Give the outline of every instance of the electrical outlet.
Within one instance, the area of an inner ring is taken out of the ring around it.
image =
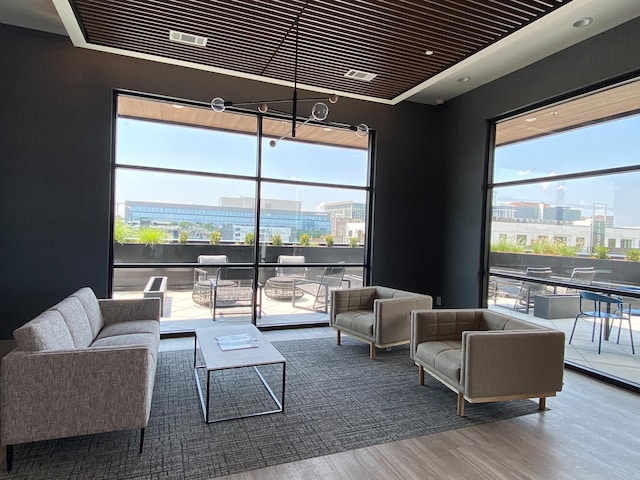
[[[441,296],[436,296],[436,306],[441,306],[442,304],[442,300]]]

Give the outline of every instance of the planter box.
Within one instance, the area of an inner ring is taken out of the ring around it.
[[[574,318],[579,313],[579,295],[536,295],[534,298],[534,316],[537,317],[547,319]]]

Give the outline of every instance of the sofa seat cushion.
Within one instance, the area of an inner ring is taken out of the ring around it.
[[[14,331],[14,336],[18,349],[24,351],[49,351],[72,350],[75,348],[74,341],[64,320],[60,313],[54,310],[47,310],[26,324]]]
[[[76,297],[71,296],[66,298],[51,308],[53,310],[58,311],[64,320],[73,339],[75,348],[86,348],[90,345],[94,338],[89,320],[85,309],[80,300]]]
[[[153,363],[155,363],[159,346],[159,337],[153,334],[147,333],[134,333],[136,334],[118,335],[102,338],[93,342],[90,348],[117,347],[138,346],[147,347]]]
[[[159,322],[155,320],[135,320],[137,321],[118,322],[105,325],[96,338],[96,341],[101,339],[121,335],[138,334],[147,333],[145,334],[159,335]]]
[[[460,374],[462,359],[462,341],[448,340],[446,341],[437,341],[423,342],[416,347],[415,358],[447,378],[458,384],[460,383]]]
[[[374,336],[373,329],[374,321],[375,317],[372,311],[364,310],[353,310],[342,312],[336,315],[334,327],[342,327],[349,331],[362,335],[373,340]]]

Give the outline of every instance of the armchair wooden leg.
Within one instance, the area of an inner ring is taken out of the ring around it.
[[[539,400],[539,410],[546,410],[546,397],[540,397]]]
[[[418,365],[419,371],[419,385],[424,386],[424,377],[425,379],[424,372],[424,368],[420,365]]]
[[[458,397],[457,414],[460,416],[464,416],[464,397],[462,393],[458,393]]]
[[[371,343],[370,346],[370,359],[375,359],[376,352],[374,343]]]
[[[339,330],[337,330],[337,338],[336,336],[337,345],[341,345],[341,331]]]

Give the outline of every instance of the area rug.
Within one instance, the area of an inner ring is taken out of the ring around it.
[[[143,454],[138,454],[139,431],[126,431],[17,445],[14,452],[14,467],[10,475],[0,471],[0,478],[31,479],[208,479],[233,473],[499,420],[537,412],[537,404],[529,400],[466,405],[466,418],[456,416],[456,394],[427,376],[425,386],[418,385],[418,371],[409,358],[408,348],[402,347],[378,351],[376,360],[369,360],[367,345],[344,337],[342,346],[337,346],[333,338],[273,342],[287,360],[285,412],[209,424],[204,421],[193,372],[193,350],[160,352],[150,420],[146,432]],[[252,369],[239,369],[215,376],[211,386],[217,406],[248,413],[269,403],[270,397],[261,385]],[[281,394],[281,368],[266,367],[261,370],[277,395]]]

